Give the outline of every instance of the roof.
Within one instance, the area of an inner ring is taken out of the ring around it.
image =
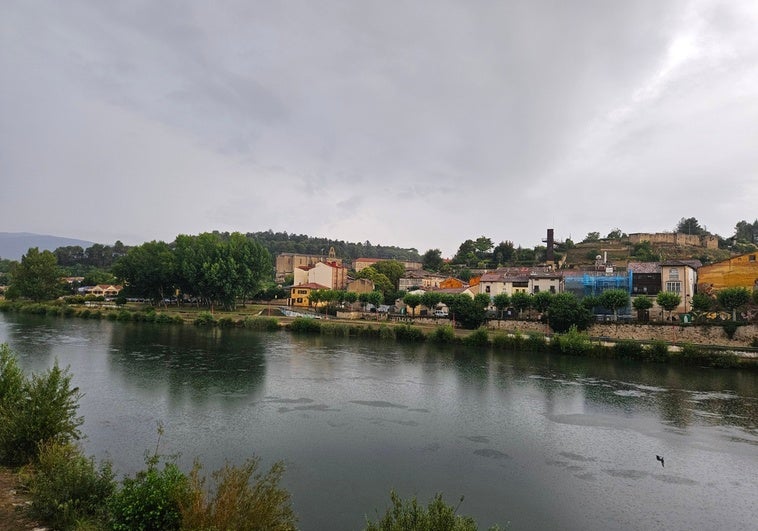
[[[319,290],[323,289],[325,290],[330,288],[326,286],[316,283],[303,283],[305,284],[300,284],[292,286],[292,289],[297,288],[302,288]]]
[[[661,266],[684,266],[692,268],[697,269],[702,266],[702,262],[699,260],[668,260],[660,263]]]
[[[660,263],[658,262],[629,262],[626,268],[634,274],[655,274],[661,272]]]

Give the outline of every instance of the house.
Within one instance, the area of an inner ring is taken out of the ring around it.
[[[523,267],[503,267],[491,272],[487,272],[481,275],[478,284],[478,293],[487,293],[491,298],[504,292],[510,296],[517,292],[528,293],[537,293],[541,291],[556,293],[563,291],[563,274],[555,271],[548,267],[527,268]]]
[[[698,275],[697,270],[701,263],[696,260],[673,260],[671,261],[665,261],[660,263],[661,273],[661,290],[678,294],[682,300],[680,304],[675,310],[677,312],[682,312],[686,313],[691,307],[690,299],[695,293]]]
[[[296,267],[294,271],[294,279],[293,286],[309,283],[314,283],[326,286],[324,289],[344,290],[347,286],[348,282],[347,273],[347,268],[336,262],[317,262],[316,264]]]
[[[276,258],[276,278],[277,282],[283,281],[286,275],[294,274],[296,268],[303,266],[312,266],[319,262],[327,260],[330,262],[342,265],[342,259],[335,256],[334,248],[330,248],[328,256],[321,255],[290,253],[280,253]]]
[[[290,296],[289,305],[294,306],[308,307],[311,305],[310,298],[312,291],[317,290],[325,290],[330,288],[324,285],[313,283],[306,283],[290,287]]]
[[[408,270],[405,274],[399,281],[398,290],[409,291],[419,288],[425,289],[426,290],[439,287],[441,282],[445,280],[445,276],[435,273],[423,270]]]
[[[439,283],[439,289],[459,289],[464,287],[465,285],[463,281],[459,279],[452,277],[448,277]]]
[[[700,267],[698,271],[698,292],[703,293],[716,292],[722,288],[744,287],[751,291],[758,289],[758,252],[750,252],[718,262]]]
[[[362,278],[361,279],[349,280],[347,286],[346,291],[350,292],[361,293],[369,293],[375,290],[375,286],[374,282],[368,279]]]
[[[661,290],[662,283],[661,276],[661,266],[659,262],[629,262],[626,269],[631,272],[632,278],[632,295],[643,295],[656,296]]]
[[[89,288],[87,293],[95,296],[114,297],[118,295],[123,288],[123,286],[117,285],[97,285]]]

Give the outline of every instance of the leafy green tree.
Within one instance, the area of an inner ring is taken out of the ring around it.
[[[503,292],[503,293],[498,294],[493,297],[493,303],[499,312],[500,316],[500,319],[502,319],[504,310],[509,306],[510,302],[510,298],[507,293]]]
[[[629,305],[630,299],[629,293],[625,290],[621,289],[612,289],[604,291],[600,296],[600,300],[599,301],[601,306],[612,311],[614,316],[614,321],[618,320],[618,309],[627,307]]]
[[[14,263],[10,272],[11,286],[23,297],[27,297],[36,302],[52,299],[58,296],[61,290],[61,274],[54,254],[49,251],[39,251],[37,247],[28,249],[27,254],[22,256],[20,263]]]
[[[660,261],[660,255],[653,250],[652,245],[650,241],[645,240],[641,242],[634,244],[631,252],[631,256],[639,261],[648,262]]]
[[[693,217],[689,218],[681,218],[676,227],[675,228],[675,232],[680,233],[691,235],[704,235],[708,232],[702,227],[700,225],[697,219]]]
[[[384,303],[384,297],[381,291],[372,291],[367,294],[367,298],[368,302],[376,307]]]
[[[749,303],[751,298],[751,293],[745,287],[723,288],[716,294],[716,300],[721,307],[732,314],[732,320],[736,320],[736,310],[743,307]]]
[[[489,307],[491,303],[491,299],[489,295],[485,293],[479,293],[474,296],[474,301],[477,306],[485,309]]]
[[[591,295],[585,295],[580,301],[583,307],[587,309],[592,312],[594,308],[601,306],[599,296]]]
[[[632,305],[636,312],[637,310],[638,320],[643,321],[643,317],[650,308],[652,308],[653,304],[652,300],[648,297],[643,295],[644,296],[638,296],[633,299]]]
[[[509,263],[513,258],[515,250],[514,245],[512,241],[501,241],[493,250],[493,254],[492,265],[495,267]]]
[[[619,240],[627,236],[618,228],[615,228],[610,232],[609,233],[606,238],[608,239]]]
[[[351,304],[355,303],[358,299],[358,293],[349,291],[345,293],[345,299],[344,297],[345,302]]]
[[[126,289],[131,296],[151,299],[155,303],[160,303],[166,298],[172,295],[176,284],[176,265],[174,253],[166,242],[152,241],[133,247],[113,265],[113,272],[120,280],[126,284]]]
[[[741,221],[736,224],[734,237],[735,241],[740,242],[754,244],[758,244],[758,218],[752,224],[744,220]]]
[[[415,497],[408,501],[403,501],[394,490],[390,492],[392,507],[376,522],[367,521],[364,531],[476,531],[478,527],[476,521],[470,517],[457,515],[457,508],[445,503],[441,494],[436,494],[426,507],[420,505]],[[494,526],[489,531],[497,531],[498,527]]]
[[[594,232],[589,232],[585,238],[584,237],[583,243],[591,242],[595,242],[600,240],[600,233],[596,231]]]
[[[524,292],[516,292],[511,295],[511,303],[516,310],[519,314],[519,316],[522,316],[523,311],[529,309],[531,306],[531,296]]]
[[[589,310],[586,309],[572,293],[559,293],[554,296],[548,310],[548,323],[552,330],[558,333],[565,333],[574,325],[578,331],[587,329],[592,321],[592,316]]]
[[[542,291],[533,295],[531,303],[532,307],[538,312],[542,314],[548,311],[550,305],[552,301],[554,295],[547,291]]]
[[[441,293],[430,291],[428,291],[421,295],[421,303],[429,309],[434,310],[438,304],[442,301]]]
[[[396,287],[388,277],[384,274],[372,267],[367,267],[356,274],[356,278],[365,278],[370,280],[374,283],[375,289],[381,292],[385,300],[389,300],[396,291]]]
[[[422,265],[423,269],[434,272],[438,271],[443,267],[444,261],[441,256],[441,251],[438,249],[428,249],[422,257]]]
[[[695,312],[706,312],[710,311],[713,307],[713,299],[708,295],[704,293],[697,293],[692,298],[692,310]]]
[[[405,273],[405,267],[401,262],[394,260],[388,260],[386,261],[382,261],[371,265],[370,267],[374,269],[388,278],[396,291],[398,289],[399,281]]]
[[[421,296],[417,294],[406,294],[403,301],[406,305],[412,309],[412,316],[415,317],[415,308],[421,304]]]
[[[676,293],[663,291],[658,293],[656,300],[657,304],[666,311],[669,312],[669,319],[673,310],[679,306],[681,302],[681,297]]]
[[[448,300],[447,304],[452,314],[452,318],[456,320],[463,328],[470,329],[476,329],[484,323],[486,316],[485,309],[469,296],[464,294],[454,295]]]

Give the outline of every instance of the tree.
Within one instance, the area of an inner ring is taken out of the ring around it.
[[[531,299],[530,295],[524,292],[515,292],[511,297],[511,303],[518,312],[520,317],[525,309],[530,308],[531,304]]]
[[[700,225],[697,219],[693,217],[689,218],[681,218],[676,227],[675,228],[675,232],[680,233],[691,235],[704,235],[708,232],[702,227]]]
[[[127,285],[126,289],[132,296],[147,298],[159,303],[172,294],[176,283],[176,266],[174,254],[166,242],[152,241],[132,248],[113,265],[113,273]]]
[[[591,312],[592,312],[594,308],[600,306],[600,300],[599,296],[591,295],[585,295],[580,301],[581,305]]]
[[[387,276],[373,267],[367,267],[356,274],[356,278],[365,278],[370,280],[374,283],[375,289],[383,293],[384,300],[389,300],[397,288]]]
[[[751,224],[744,220],[741,221],[736,224],[734,237],[735,241],[740,242],[754,244],[758,244],[758,218]]]
[[[476,329],[484,323],[486,316],[484,308],[468,295],[462,294],[454,295],[448,300],[447,304],[451,312],[453,317],[463,328],[470,329]]]
[[[405,267],[401,262],[394,260],[388,260],[384,261],[381,261],[371,265],[370,267],[374,269],[388,278],[392,284],[395,290],[397,290],[399,285],[399,279],[402,278],[405,273]]]
[[[645,262],[652,262],[660,260],[660,254],[654,252],[651,242],[647,240],[634,244],[631,252],[631,256],[636,259]]]
[[[501,241],[493,250],[493,258],[492,262],[495,267],[508,263],[512,260],[515,250],[514,245],[512,241]]]
[[[724,288],[717,292],[716,299],[720,306],[732,314],[732,320],[736,320],[736,310],[750,303],[751,293],[745,287],[735,287],[733,288]]]
[[[503,293],[498,294],[493,297],[493,303],[494,305],[500,313],[500,319],[504,318],[503,317],[503,313],[510,303],[510,298],[507,293],[503,292]]]
[[[589,310],[582,306],[576,296],[571,293],[559,293],[554,296],[548,309],[548,322],[550,327],[554,332],[561,333],[567,332],[572,326],[576,326],[577,330],[584,330],[588,328],[592,320],[592,316]]]
[[[713,299],[708,295],[704,293],[696,293],[692,298],[692,310],[695,312],[706,312],[710,311],[713,307]]]
[[[441,251],[438,249],[430,249],[426,251],[422,257],[422,265],[423,269],[434,272],[438,271],[443,267],[444,261],[441,256]]]
[[[671,317],[671,313],[674,309],[678,307],[681,302],[681,297],[676,293],[663,291],[658,293],[656,300],[657,304],[666,311],[669,312],[669,318]]]
[[[534,309],[541,314],[547,312],[552,301],[554,295],[548,291],[542,291],[533,295],[532,298],[531,304]]]
[[[474,301],[477,306],[485,310],[489,307],[491,303],[491,299],[489,295],[485,293],[479,293],[474,296]]]
[[[619,240],[627,236],[618,228],[615,228],[610,232],[609,233],[606,238],[609,239]]]
[[[40,252],[37,247],[28,249],[27,254],[22,256],[20,263],[14,263],[9,274],[11,281],[10,285],[20,295],[31,299],[36,302],[52,299],[58,296],[61,288],[60,279],[61,275],[57,265],[57,259],[53,253],[47,250]]]
[[[585,238],[584,239],[582,243],[593,242],[595,242],[600,240],[600,233],[595,231],[596,232],[589,232]]]
[[[421,303],[425,306],[430,310],[433,310],[441,302],[442,298],[440,293],[431,291],[428,291],[421,295]]]
[[[378,291],[373,291],[367,294],[367,298],[368,302],[377,307],[383,303],[384,299],[382,292]]]
[[[417,294],[406,294],[404,298],[403,297],[403,302],[412,309],[412,316],[415,317],[415,308],[421,304],[421,296]]]
[[[639,321],[647,320],[643,318],[646,314],[646,313],[653,305],[652,300],[646,296],[638,296],[633,299],[632,304],[633,308],[637,311],[638,319]]]
[[[627,307],[629,305],[630,297],[628,291],[621,289],[611,289],[603,292],[600,296],[600,305],[612,311],[614,316],[614,321],[616,321],[618,316],[618,309]]]

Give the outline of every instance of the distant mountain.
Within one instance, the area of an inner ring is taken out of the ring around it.
[[[22,255],[26,254],[29,248],[38,247],[40,251],[46,250],[53,251],[59,247],[70,246],[80,246],[85,249],[92,246],[93,242],[76,239],[29,233],[16,233],[0,232],[0,258],[15,260],[20,260]]]

